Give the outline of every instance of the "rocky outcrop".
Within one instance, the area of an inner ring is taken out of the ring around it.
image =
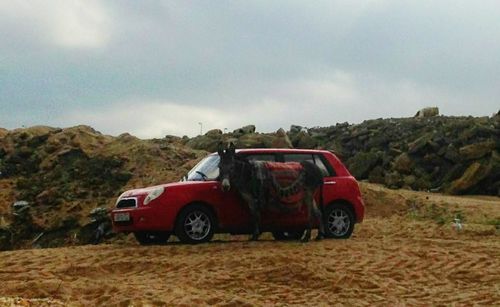
[[[329,127],[308,129],[319,147],[335,151],[343,160],[356,178],[386,185],[395,188],[405,187],[410,189],[440,191],[455,194],[481,194],[500,195],[500,170],[497,165],[497,154],[500,150],[500,118],[496,116],[492,117],[437,117],[420,118],[382,119],[369,120],[357,125],[339,124]]]

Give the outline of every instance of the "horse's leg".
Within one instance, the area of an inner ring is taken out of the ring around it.
[[[305,194],[304,200],[303,200],[307,207],[308,221],[308,228],[307,228],[305,233],[301,240],[303,242],[307,242],[310,240],[311,236],[311,232],[313,220],[313,204],[312,193],[310,193],[310,191],[306,189]]]
[[[246,203],[247,203],[252,217],[253,227],[253,233],[250,239],[250,240],[254,241],[258,240],[258,238],[260,234],[260,211],[257,205],[257,203],[250,193],[241,193],[242,197]]]
[[[316,238],[314,239],[319,240],[320,240],[324,238],[324,223],[321,210],[318,206],[316,202],[313,197],[312,203],[313,201],[313,211],[316,218],[318,219],[319,223],[318,233]]]

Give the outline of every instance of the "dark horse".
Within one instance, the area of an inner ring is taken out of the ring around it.
[[[323,176],[320,169],[313,163],[306,161],[298,163],[272,163],[272,165],[279,167],[289,167],[294,166],[297,170],[296,175],[290,183],[285,186],[281,185],[273,174],[269,169],[270,164],[262,161],[249,161],[236,155],[234,144],[230,143],[226,150],[220,143],[218,153],[220,157],[219,167],[220,173],[219,177],[221,181],[223,191],[227,191],[233,187],[236,189],[242,198],[248,205],[252,216],[254,229],[251,240],[257,240],[260,233],[260,227],[261,211],[265,209],[272,208],[285,212],[293,210],[288,206],[280,201],[285,197],[290,196],[299,196],[298,203],[306,205],[309,219],[308,227],[304,235],[301,240],[305,242],[309,241],[311,234],[311,230],[315,217],[319,222],[318,234],[315,240],[321,240],[324,236],[324,228],[321,210],[317,205],[314,199],[314,194],[323,184]]]

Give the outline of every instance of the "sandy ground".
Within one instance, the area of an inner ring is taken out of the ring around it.
[[[500,205],[498,198],[461,198],[403,191],[389,192],[381,188],[371,187],[363,193],[377,195],[376,200],[384,199],[393,206],[395,214],[375,201],[367,204],[370,211],[363,224],[357,225],[353,237],[347,240],[328,240],[306,243],[273,241],[266,233],[259,242],[248,242],[245,237],[220,235],[215,242],[196,246],[181,245],[175,242],[162,246],[141,247],[131,240],[97,246],[86,246],[46,249],[0,252],[0,305],[99,305],[179,305],[192,306],[207,305],[228,306],[273,305],[328,306],[336,304],[361,306],[370,305],[500,305],[500,235],[493,225],[466,223],[463,230],[457,231],[451,224],[439,225],[434,220],[418,219],[402,213],[403,205],[394,201],[400,198],[406,202],[416,202],[420,199],[440,205],[453,203],[466,214],[473,211],[477,215],[471,220],[497,216]]]

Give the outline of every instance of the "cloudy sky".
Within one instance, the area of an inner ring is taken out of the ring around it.
[[[204,131],[215,128],[231,130],[246,124],[255,124],[258,131],[269,132],[295,124],[307,126],[326,126],[341,122],[356,122],[379,117],[408,117],[424,106],[439,106],[441,113],[448,115],[490,115],[500,109],[500,1],[421,1],[382,0],[360,1],[180,1],[16,0],[0,0],[0,127],[12,128],[42,124],[63,127],[87,123],[103,133],[116,135],[126,131],[141,137],[159,137],[169,134],[194,136],[199,133],[201,121]]]

